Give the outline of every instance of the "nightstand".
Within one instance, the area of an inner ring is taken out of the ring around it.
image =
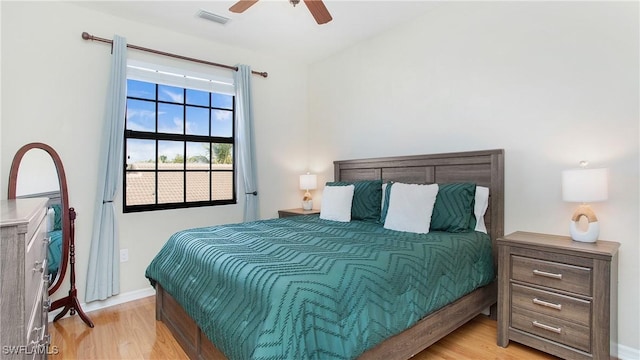
[[[594,243],[575,242],[568,237],[525,232],[516,232],[498,239],[498,344],[505,348],[511,340],[566,359],[610,359],[610,343],[617,343],[617,251],[620,243],[599,240]]]
[[[304,210],[301,208],[296,208],[294,209],[278,210],[278,212],[279,218],[283,218],[292,216],[305,215],[320,214],[320,209]]]

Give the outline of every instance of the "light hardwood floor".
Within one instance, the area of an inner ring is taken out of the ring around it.
[[[96,326],[92,329],[88,327],[76,316],[63,319],[50,325],[49,330],[52,337],[49,360],[72,359],[188,359],[182,350],[164,324],[155,320],[155,297],[149,297],[87,314]],[[556,359],[554,357],[513,342],[506,348],[496,346],[496,322],[482,315],[471,321],[419,354],[414,359],[422,360],[431,359],[499,359],[504,360],[515,359]]]

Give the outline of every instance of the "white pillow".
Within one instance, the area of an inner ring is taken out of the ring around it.
[[[387,185],[389,183],[382,183],[382,191],[381,208],[381,212],[384,209],[385,205],[385,197]]]
[[[351,210],[353,197],[355,186],[353,185],[349,185],[347,186],[325,186],[322,197],[322,202],[320,216],[321,219],[343,222],[350,222],[351,218]]]
[[[49,232],[53,231],[55,224],[55,210],[51,207],[49,207],[47,211],[46,217],[46,221],[47,230],[45,231]]]
[[[391,187],[387,214],[384,225],[386,229],[409,232],[425,234],[429,232],[431,218],[438,190],[438,184],[425,185],[394,183]]]
[[[484,215],[488,207],[489,188],[480,186],[476,186],[475,198],[474,213],[476,219],[476,223],[475,230],[480,232],[487,233],[486,225],[484,219]]]

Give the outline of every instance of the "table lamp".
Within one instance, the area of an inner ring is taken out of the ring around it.
[[[300,175],[299,186],[300,190],[306,190],[303,198],[302,205],[303,210],[311,210],[313,207],[313,203],[311,195],[309,190],[313,190],[317,188],[317,177],[315,174],[311,174],[307,173],[308,174]]]
[[[608,169],[603,168],[595,169],[587,169],[588,162],[582,161],[579,169],[566,170],[562,172],[562,186],[563,200],[569,202],[577,202],[581,203],[573,214],[570,224],[570,233],[573,240],[583,242],[594,242],[598,239],[599,233],[599,225],[598,220],[594,212],[587,203],[601,201],[608,199],[608,191],[607,187],[608,179]],[[588,223],[587,229],[584,231],[578,228],[579,221],[583,216],[587,219]]]

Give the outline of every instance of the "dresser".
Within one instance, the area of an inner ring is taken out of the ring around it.
[[[30,199],[2,200],[0,205],[1,209],[0,226],[1,230],[0,247],[0,346],[0,359],[46,359],[50,339],[48,333],[48,309],[50,305],[48,298],[47,257],[48,241],[45,216],[47,211],[47,198],[31,198]]]
[[[498,345],[505,348],[511,340],[566,359],[610,359],[611,344],[617,344],[617,258],[618,242],[600,241],[593,243],[576,242],[567,237],[527,232],[515,232],[497,240],[498,248],[499,289],[498,294]]]

